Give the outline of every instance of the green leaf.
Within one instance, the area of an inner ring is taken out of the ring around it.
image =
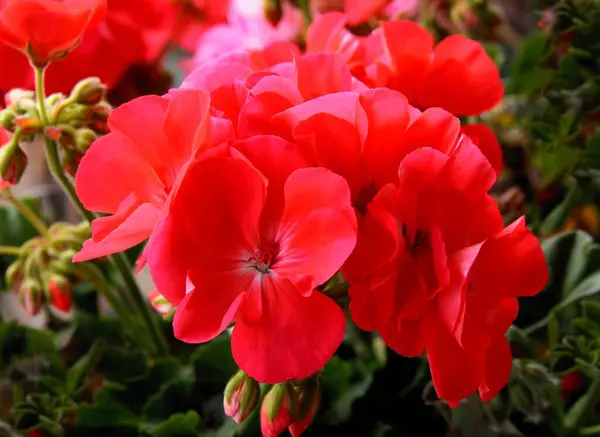
[[[143,351],[130,351],[122,347],[106,349],[100,362],[100,367],[105,376],[109,379],[116,382],[129,382],[139,380],[147,376],[149,372],[148,356]]]
[[[232,375],[237,372],[238,367],[233,359],[231,352],[230,339],[228,335],[224,334],[208,343],[198,346],[190,359],[194,366],[196,377],[199,382],[212,383],[226,383]]]
[[[139,418],[132,412],[120,405],[108,406],[81,406],[77,412],[77,417],[74,424],[79,427],[90,428],[137,428],[139,423]]]
[[[56,348],[54,340],[54,336],[51,331],[26,328],[25,335],[25,354],[29,355],[50,353],[56,351]]]
[[[104,349],[104,342],[101,340],[94,343],[87,353],[76,362],[69,370],[66,377],[66,387],[67,393],[73,394],[77,394],[85,385],[86,380],[99,359]]]
[[[596,169],[600,169],[600,130],[590,138],[588,142],[585,157],[585,163],[590,167]]]
[[[561,309],[565,308],[579,300],[585,298],[590,297],[600,292],[600,272],[591,275],[584,279],[575,289],[570,292],[567,296],[556,308]]]
[[[507,88],[507,92],[513,94],[527,94],[541,89],[552,79],[553,71],[542,67],[544,61],[548,52],[548,38],[542,31],[533,33],[523,40],[518,55],[510,66],[510,81]]]
[[[574,178],[570,178],[567,182],[569,186],[567,194],[563,200],[544,220],[541,225],[540,230],[541,234],[546,235],[550,234],[562,227],[569,217],[581,194],[581,189]]]
[[[193,437],[198,436],[201,423],[201,417],[194,411],[189,411],[186,413],[177,413],[172,415],[164,422],[157,424],[146,423],[141,426],[141,430],[153,437]]]

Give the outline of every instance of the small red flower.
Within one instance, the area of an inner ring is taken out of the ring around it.
[[[83,249],[75,256],[74,261],[83,261],[118,252],[138,244],[150,237],[155,224],[180,173],[193,154],[226,140],[232,134],[229,122],[213,120],[209,115],[210,101],[205,92],[188,90],[179,93],[171,99],[155,96],[147,96],[136,99],[118,108],[111,114],[108,122],[112,132],[97,140],[86,153],[79,165],[76,177],[77,194],[86,208],[111,215],[96,219],[92,224],[92,238],[84,243]]]
[[[48,62],[60,59],[77,44],[87,28],[94,26],[103,18],[106,11],[106,0],[4,0],[0,10],[0,40],[13,47],[28,54],[35,66],[45,66]]]
[[[458,116],[477,115],[492,108],[503,98],[504,90],[498,69],[481,44],[461,35],[452,35],[435,46],[433,36],[425,29],[412,21],[384,21],[379,28],[367,37],[362,38],[351,35],[345,28],[346,18],[338,13],[330,13],[318,18],[308,31],[307,51],[333,51],[342,53],[354,75],[371,87],[387,87],[402,92],[408,99],[410,104],[421,109],[440,107]]]
[[[314,288],[332,278],[353,249],[356,241],[356,222],[346,181],[323,168],[307,168],[295,146],[279,138],[264,136],[234,143],[232,153],[242,152],[257,168],[242,159],[231,157],[208,157],[190,165],[170,205],[169,213],[159,226],[149,252],[150,271],[158,290],[178,308],[173,322],[176,338],[191,343],[201,343],[213,339],[233,323],[232,350],[234,358],[243,371],[261,383],[274,383],[310,376],[323,367],[341,343],[345,329],[344,315],[338,304]]]

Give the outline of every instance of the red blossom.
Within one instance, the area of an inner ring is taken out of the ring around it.
[[[507,383],[511,365],[511,353],[504,334],[516,316],[518,308],[517,296],[532,296],[540,291],[548,278],[547,267],[538,241],[527,229],[522,219],[502,231],[502,219],[494,201],[487,193],[497,176],[481,152],[464,136],[457,148],[449,156],[429,148],[419,149],[407,156],[400,165],[398,186],[390,185],[383,188],[370,205],[363,229],[363,238],[370,240],[372,245],[358,246],[354,256],[374,266],[366,278],[351,282],[351,310],[354,321],[363,329],[379,331],[385,343],[404,356],[418,356],[426,349],[436,391],[439,396],[453,405],[478,390],[483,400],[491,399]],[[374,251],[372,247],[382,247],[386,250]]]
[[[356,77],[372,87],[384,86],[404,93],[412,105],[421,109],[440,107],[458,116],[477,115],[492,108],[502,99],[504,92],[498,69],[481,44],[461,35],[451,35],[435,46],[433,37],[426,29],[410,21],[385,21],[368,37],[355,37],[345,29],[346,19],[341,13],[331,13],[319,17],[308,30],[307,51],[333,51],[342,53]]]
[[[46,90],[50,93],[59,92],[68,93],[75,84],[85,78],[93,76],[97,77],[110,88],[114,87],[128,68],[136,64],[154,62],[161,53],[171,34],[174,19],[168,0],[108,0],[106,15],[97,25],[89,29],[83,34],[79,43],[65,59],[52,62],[46,71]],[[12,65],[10,69],[0,69],[0,94],[16,87],[33,89],[33,74],[25,57],[16,50],[2,43],[0,37],[0,64]]]
[[[243,371],[260,382],[273,383],[310,376],[323,367],[341,343],[345,328],[345,317],[337,304],[315,288],[333,276],[353,249],[356,241],[356,221],[351,207],[348,186],[342,178],[322,168],[307,168],[295,146],[279,138],[264,136],[234,143],[233,155],[242,152],[246,158],[218,156],[198,160],[189,167],[150,248],[149,265],[155,283],[162,294],[178,307],[174,320],[175,336],[187,343],[202,343],[215,338],[233,322],[232,347],[233,356]]]
[[[463,125],[461,130],[463,134],[467,135],[479,148],[488,160],[498,176],[499,176],[503,169],[503,160],[502,149],[496,135],[488,126],[481,124],[469,124],[467,125]]]
[[[77,44],[87,28],[97,25],[103,18],[106,12],[106,0],[3,0],[0,6],[0,41],[16,49],[26,53],[31,57],[33,63],[38,66],[45,66],[48,62],[60,59]]]
[[[92,224],[92,238],[84,243],[83,249],[75,256],[74,261],[83,261],[118,252],[138,244],[150,237],[155,224],[182,169],[194,153],[207,149],[229,138],[231,133],[230,125],[225,120],[213,121],[209,114],[209,99],[205,92],[189,90],[177,94],[172,99],[156,96],[145,96],[129,102],[115,110],[108,119],[111,133],[94,142],[81,161],[76,177],[77,194],[86,208],[109,215],[95,220]]]

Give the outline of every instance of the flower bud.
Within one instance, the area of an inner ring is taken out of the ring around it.
[[[28,161],[27,155],[23,152],[16,142],[11,140],[10,142],[4,145],[0,145],[0,180],[7,182],[11,185],[15,184],[19,181],[23,174],[27,165]]]
[[[68,280],[65,276],[57,274],[50,274],[46,280],[46,290],[49,295],[48,298],[51,305],[58,310],[65,313],[69,312],[72,306],[72,295],[71,286]]]
[[[295,390],[288,384],[276,384],[270,390],[263,401],[260,414],[261,430],[263,437],[277,437],[289,427],[292,423],[292,418],[295,417],[296,397]]]
[[[1,111],[0,112],[0,127],[4,128],[11,131],[14,129],[14,120],[17,116],[15,112],[9,109],[5,109]]]
[[[227,416],[231,417],[234,422],[239,424],[245,420],[256,408],[260,397],[260,387],[257,381],[253,379],[240,370],[228,383],[225,389],[224,400],[224,409]]]
[[[17,116],[13,121],[14,125],[21,130],[22,135],[34,135],[41,131],[43,126],[40,120],[34,117],[28,116]]]
[[[106,102],[102,102],[92,108],[91,121],[90,127],[96,132],[101,135],[110,133],[110,129],[107,122],[109,116],[113,108]]]
[[[264,11],[265,17],[269,23],[273,26],[277,26],[280,21],[281,21],[283,14],[282,4],[281,0],[266,0],[264,3]]]
[[[175,306],[168,301],[163,295],[158,292],[158,290],[154,290],[148,295],[149,299],[152,306],[158,313],[164,317],[168,317],[174,312]]]
[[[76,150],[66,150],[63,154],[62,159],[62,163],[61,161],[62,166],[67,173],[73,177],[75,177],[80,162],[83,157],[83,153]]]
[[[10,265],[7,269],[5,273],[5,281],[8,288],[17,291],[20,287],[23,277],[22,263],[18,260]]]
[[[88,128],[81,128],[76,131],[75,136],[75,146],[77,150],[81,152],[85,152],[97,138],[96,133],[92,130]]]
[[[14,88],[7,92],[5,96],[5,102],[7,107],[19,107],[20,102],[27,101],[35,101],[35,95],[34,91],[17,88]]]
[[[71,93],[72,98],[78,103],[91,106],[98,104],[105,99],[107,89],[105,85],[101,83],[100,79],[96,77],[90,77],[80,81],[76,84]]]
[[[19,289],[18,294],[19,301],[24,310],[31,316],[37,315],[41,309],[42,305],[42,288],[38,281],[27,277],[22,283]]]
[[[297,416],[289,427],[289,431],[293,437],[299,437],[309,426],[313,419],[319,404],[319,392],[317,382],[313,379],[307,381],[303,386],[298,389],[298,412]]]

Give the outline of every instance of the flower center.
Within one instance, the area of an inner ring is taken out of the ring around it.
[[[408,237],[408,232],[407,227],[404,222],[402,225],[402,234],[405,239],[406,248],[412,256],[417,257],[421,251],[429,246],[429,240],[427,232],[421,230],[417,230],[412,241]]]
[[[257,249],[253,255],[248,260],[255,269],[260,272],[264,274],[269,273],[271,266],[275,263],[277,254],[278,251],[276,247],[271,247],[267,249]]]
[[[375,183],[376,182],[372,181],[363,187],[358,194],[353,204],[353,205],[360,214],[365,215],[367,214],[367,208],[369,204],[374,198],[378,191]]]

